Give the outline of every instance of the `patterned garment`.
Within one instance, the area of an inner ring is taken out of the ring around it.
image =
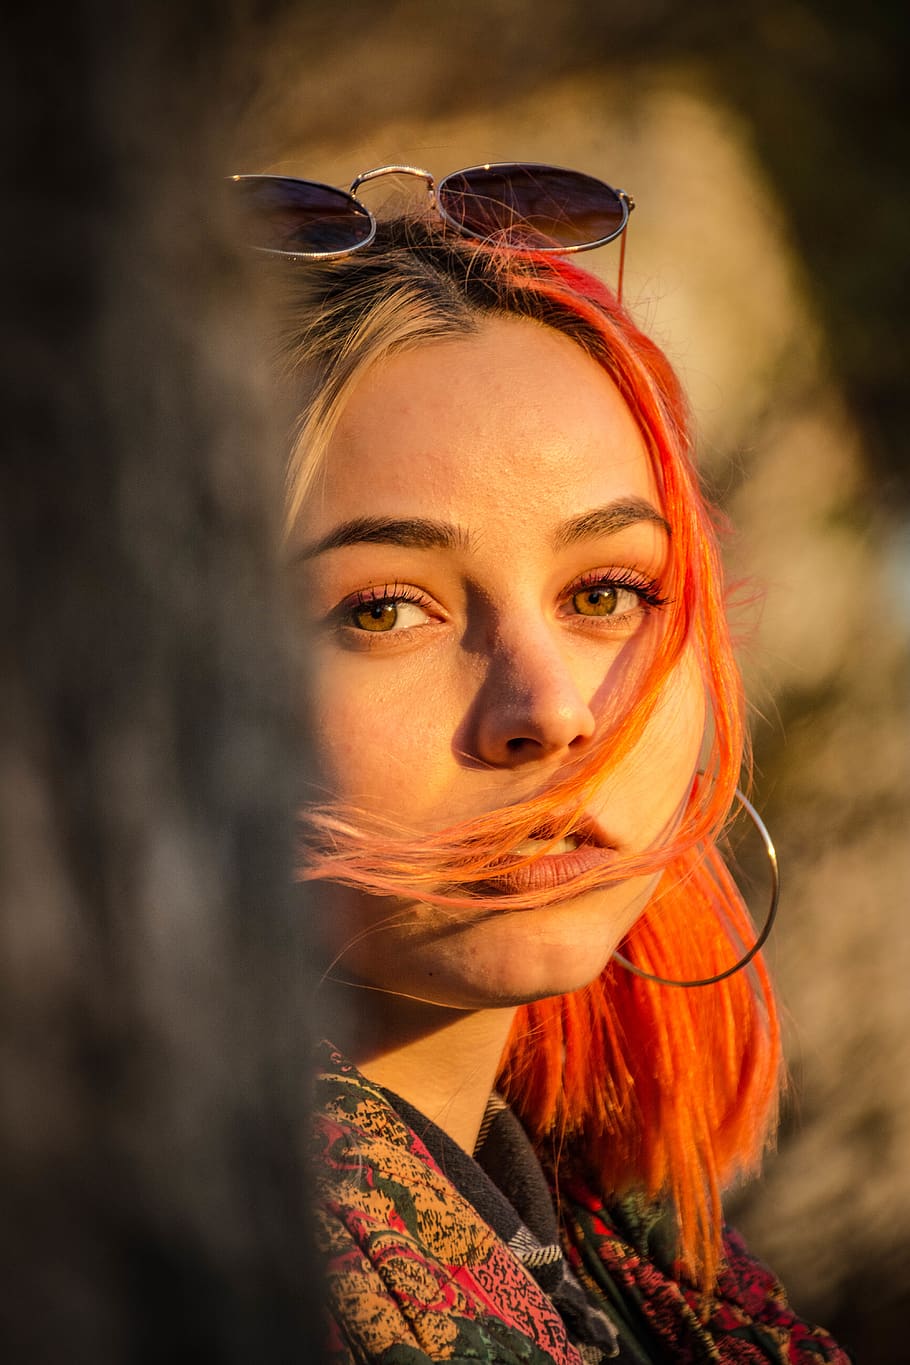
[[[850,1365],[850,1359],[823,1330],[805,1324],[790,1311],[778,1281],[748,1253],[735,1232],[725,1235],[726,1261],[716,1291],[710,1297],[677,1282],[661,1267],[660,1218],[643,1216],[633,1202],[610,1208],[582,1183],[561,1186],[559,1226],[539,1164],[519,1123],[498,1097],[488,1110],[477,1151],[490,1175],[424,1117],[371,1083],[326,1044],[314,1095],[314,1175],[318,1244],[325,1261],[329,1324],[328,1358],[332,1365],[427,1365],[429,1361],[479,1365],[593,1365],[599,1361],[737,1365]]]

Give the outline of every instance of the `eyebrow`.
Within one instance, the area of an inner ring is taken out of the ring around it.
[[[463,531],[449,523],[421,518],[398,518],[362,517],[341,523],[316,542],[304,546],[294,558],[304,561],[329,550],[366,543],[391,544],[407,548],[456,550],[465,548],[469,539]]]
[[[670,524],[650,502],[643,498],[632,497],[618,500],[591,510],[566,521],[557,529],[552,542],[555,550],[562,550],[578,542],[600,536],[609,536],[642,522],[652,523],[662,528],[669,538],[672,533]]]
[[[330,550],[367,543],[395,545],[406,548],[457,550],[467,548],[470,539],[463,530],[449,523],[423,518],[398,518],[362,517],[341,523],[315,542],[304,546],[294,558],[302,562]],[[615,501],[570,519],[559,526],[553,538],[554,549],[559,551],[586,539],[616,534],[627,527],[643,522],[657,524],[670,536],[670,525],[651,503],[641,498],[633,497]]]

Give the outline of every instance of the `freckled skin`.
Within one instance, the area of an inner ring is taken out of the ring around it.
[[[661,627],[660,614],[629,589],[590,589],[598,572],[658,582],[669,554],[664,530],[651,519],[554,550],[554,531],[570,518],[626,498],[661,503],[643,440],[612,380],[572,341],[535,323],[510,318],[486,321],[475,335],[426,345],[381,363],[363,379],[348,402],[328,450],[325,474],[302,518],[301,539],[314,544],[340,524],[361,517],[423,518],[450,523],[465,533],[456,548],[359,544],[328,550],[295,569],[302,615],[313,625],[309,701],[319,792],[393,818],[418,835],[516,802],[552,784],[607,720],[612,724],[627,708],[630,688]],[[496,1008],[577,988],[594,978],[646,903],[654,881],[642,877],[539,910],[467,914],[381,899],[336,886],[319,888],[319,926],[333,971],[381,990],[464,1010]],[[622,853],[641,851],[665,839],[680,813],[698,758],[705,718],[705,694],[688,655],[680,663],[644,736],[607,782],[592,815]],[[394,994],[383,997],[386,1015],[396,1009]],[[367,629],[375,616],[392,629]]]

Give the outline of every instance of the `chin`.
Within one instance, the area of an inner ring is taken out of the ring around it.
[[[398,923],[386,936],[372,938],[369,953],[361,946],[336,960],[336,972],[382,993],[384,1013],[395,1012],[395,999],[460,1010],[510,1008],[580,990],[596,979],[645,907],[657,878],[649,877],[588,892],[560,904],[533,909],[486,912],[480,921],[472,916],[459,923],[441,921],[434,910],[422,922]]]
[[[568,903],[529,914],[528,931],[521,943],[513,945],[506,961],[509,991],[516,1003],[525,1003],[580,990],[596,979],[641,915],[650,898],[657,878],[647,877],[637,881],[587,893]]]
[[[480,988],[474,983],[466,985],[459,993],[464,1003],[462,1007],[479,1008],[514,1007],[575,992],[587,986],[599,976],[609,959],[608,954],[594,960],[578,961],[552,962],[543,963],[539,972],[530,971],[527,964],[520,974],[510,973],[504,978],[492,979]]]
[[[446,960],[428,966],[423,976],[423,995],[439,1004],[464,1009],[508,1008],[581,990],[597,978],[639,914],[638,910],[619,926],[578,924],[573,935],[567,935],[565,923],[557,926],[559,933],[546,933],[550,925],[531,924],[542,912],[514,912],[528,917],[527,931],[520,935],[491,933],[488,925],[482,943],[472,943],[469,934],[461,952],[446,955]]]

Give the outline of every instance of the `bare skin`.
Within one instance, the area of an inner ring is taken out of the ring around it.
[[[516,1009],[510,1008],[471,1011],[445,1010],[419,1005],[409,1009],[406,1003],[397,998],[393,1012],[380,1000],[378,1008],[373,997],[361,987],[340,988],[336,982],[320,1005],[320,1022],[327,1034],[369,1079],[408,1100],[467,1151],[472,1152]]]

